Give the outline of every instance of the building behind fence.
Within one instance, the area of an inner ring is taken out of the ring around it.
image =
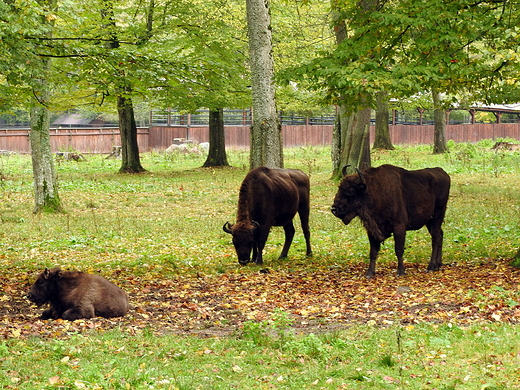
[[[138,144],[141,152],[166,150],[177,138],[197,143],[209,142],[208,111],[182,115],[171,110],[151,112],[148,126],[138,128]],[[94,122],[81,126],[72,126],[62,122],[59,126],[51,129],[51,147],[54,152],[73,151],[84,153],[111,153],[113,146],[121,145],[118,127],[113,124]],[[284,147],[311,146],[324,146],[331,145],[334,120],[334,115],[324,115],[320,117],[308,118],[292,115],[281,115]],[[520,140],[520,124],[517,119],[513,124],[496,120],[502,123],[475,123],[473,115],[471,119],[473,123],[451,124],[447,125],[446,138],[458,142],[476,142],[482,139],[513,139]],[[390,130],[391,139],[394,144],[433,144],[434,127],[422,116],[419,124],[401,124],[394,114],[391,119]],[[226,110],[224,115],[226,148],[249,148],[251,112],[247,110]],[[22,153],[30,153],[29,129],[11,126],[0,130],[0,150],[4,150]],[[371,126],[371,140],[374,140],[374,126]]]

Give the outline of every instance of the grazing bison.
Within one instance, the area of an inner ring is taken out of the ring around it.
[[[310,185],[308,176],[300,170],[294,169],[270,169],[263,166],[252,170],[245,176],[240,188],[236,224],[226,222],[223,227],[224,231],[232,235],[239,263],[244,266],[250,261],[251,249],[253,253],[253,260],[257,264],[263,264],[262,252],[272,226],[283,226],[285,233],[285,241],[280,258],[286,258],[295,233],[293,222],[294,215],[298,212],[306,242],[307,256],[311,256],[312,252],[310,243],[309,218],[310,204],[309,206]]]
[[[395,243],[395,251],[398,261],[397,275],[405,274],[403,259],[406,231],[411,230],[417,230],[426,225],[432,239],[432,252],[428,270],[433,271],[438,270],[442,264],[443,231],[441,227],[445,215],[450,187],[450,176],[440,168],[429,168],[411,171],[391,165],[383,165],[376,168],[370,168],[362,172],[345,176],[340,183],[331,211],[347,225],[355,216],[359,217],[367,231],[370,244],[370,264],[365,276],[372,278],[375,274],[375,262],[382,242],[393,234]]]
[[[29,300],[40,306],[50,302],[50,309],[45,310],[41,315],[41,319],[56,319],[75,320],[81,318],[103,317],[107,318],[123,316],[128,312],[128,298],[125,292],[102,276],[73,271],[64,271],[59,268],[46,269],[40,274],[31,288],[28,296]]]

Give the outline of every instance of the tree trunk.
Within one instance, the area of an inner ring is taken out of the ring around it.
[[[117,105],[119,121],[119,125],[121,140],[121,146],[122,164],[119,171],[121,173],[137,173],[146,172],[146,170],[141,166],[137,138],[137,129],[133,107],[132,99],[130,97],[120,94],[117,98]]]
[[[441,94],[433,89],[432,92],[434,108],[434,139],[433,154],[440,154],[444,153],[448,151],[446,141],[446,114],[441,101]]]
[[[47,105],[50,99],[50,92],[48,84],[44,77],[38,82],[38,91],[35,87],[34,93],[37,99],[32,105],[30,111],[30,123],[31,127],[29,136],[30,140],[33,172],[34,178],[35,202],[34,213],[38,213],[43,211],[50,212],[61,212],[63,211],[58,193],[57,177],[54,165],[54,161],[51,148],[50,135],[50,117]],[[51,64],[50,59],[43,59],[44,74],[50,70]]]
[[[333,129],[332,134],[331,157],[333,166],[333,172],[341,172],[341,160],[342,142],[341,123],[339,111],[339,107],[337,107],[336,110],[335,120]]]
[[[348,166],[347,173],[355,172],[355,168],[364,169],[371,166],[369,132],[371,109],[369,108],[359,110],[351,114],[345,111],[344,107],[340,105],[339,112],[339,127],[340,131],[335,135],[340,137],[340,141],[334,141],[341,144],[339,159],[338,163],[334,168],[332,177],[336,180],[342,178],[343,167]]]
[[[225,144],[225,132],[223,114],[223,109],[209,110],[209,148],[208,155],[203,167],[208,167],[229,166],[226,153]]]
[[[34,213],[47,212],[64,212],[59,197],[57,179],[51,147],[50,134],[50,117],[49,108],[51,93],[51,88],[49,84],[52,62],[50,58],[46,57],[41,57],[41,73],[34,76],[33,93],[34,98],[31,103],[30,110],[30,125],[31,127],[29,137],[30,141],[33,172],[34,180],[35,202]],[[46,38],[52,38],[52,28],[54,24],[54,19],[43,16],[41,18],[42,25],[50,27],[46,34]],[[55,0],[40,0],[39,2],[44,8],[49,10],[49,15],[56,10],[57,4]]]
[[[272,53],[272,40],[269,9],[269,0],[246,0],[247,18],[249,41],[249,48],[251,75],[253,116],[251,130],[250,168],[265,166],[272,168],[283,168],[283,147],[281,126],[276,109],[274,77],[274,63]]]
[[[382,91],[377,94],[376,99],[377,104],[376,111],[375,136],[373,147],[373,149],[378,149],[393,150],[395,149],[391,141],[389,126],[388,94],[384,91]]]

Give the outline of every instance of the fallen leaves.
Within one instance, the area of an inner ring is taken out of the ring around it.
[[[38,319],[41,312],[24,299],[29,282],[22,278],[20,283],[16,282],[17,275],[5,275],[0,277],[3,293],[0,297],[0,338],[21,338],[31,336],[60,338],[75,332],[102,331],[116,327],[133,334],[150,329],[155,332],[168,332],[206,336],[227,335],[239,330],[245,321],[262,321],[271,317],[276,309],[283,309],[293,319],[293,326],[303,331],[329,330],[356,323],[383,326],[399,323],[407,325],[423,322],[465,324],[481,322],[520,322],[520,295],[519,291],[520,271],[509,266],[507,260],[490,260],[478,265],[459,263],[446,266],[436,273],[426,273],[420,265],[410,264],[404,277],[394,276],[393,264],[379,265],[377,278],[371,279],[363,278],[365,264],[354,264],[348,267],[317,270],[300,270],[270,269],[268,273],[256,272],[251,268],[237,269],[236,273],[188,276],[176,276],[174,280],[125,275],[118,271],[116,283],[128,292],[133,308],[125,318],[105,319],[100,318],[74,321],[42,321]]]

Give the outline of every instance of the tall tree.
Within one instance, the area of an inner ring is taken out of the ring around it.
[[[121,166],[119,170],[120,173],[139,173],[147,171],[142,166],[140,160],[137,132],[132,96],[133,92],[132,82],[130,77],[126,77],[128,72],[120,61],[115,68],[121,77],[120,80],[115,81],[114,93],[116,97],[116,102],[119,121],[119,127],[121,142]],[[118,28],[115,17],[114,3],[106,0],[102,0],[100,14],[108,33],[107,42],[107,46],[110,51],[117,51],[121,45],[121,32]],[[150,0],[148,7],[144,7],[143,16],[145,21],[143,29],[140,33],[141,37],[134,37],[134,44],[140,46],[146,43],[151,36],[153,27],[153,14],[155,10],[155,5],[154,0]]]
[[[229,166],[225,146],[225,130],[223,120],[223,108],[238,108],[243,109],[251,107],[251,86],[248,68],[246,26],[244,18],[236,17],[245,13],[245,3],[238,1],[222,1],[195,3],[191,2],[190,11],[183,16],[184,27],[176,32],[176,40],[186,48],[174,52],[178,61],[185,64],[176,68],[176,74],[184,74],[176,80],[172,80],[168,93],[160,102],[192,113],[201,107],[210,110],[209,136],[210,146],[204,166]]]
[[[283,150],[282,131],[276,108],[274,76],[274,64],[272,52],[272,39],[270,17],[269,0],[246,0],[247,18],[249,42],[249,51],[251,75],[253,116],[251,131],[250,168],[265,166],[272,168],[278,168],[283,167]]]
[[[352,109],[347,100],[339,96],[339,110],[338,108],[339,131],[334,133],[335,136],[333,142],[335,145],[334,149],[339,150],[339,158],[333,168],[332,178],[339,179],[345,171],[343,168],[347,166],[351,173],[356,168],[363,169],[371,166],[370,151],[370,128],[371,106],[369,102],[370,96],[363,90],[358,96],[358,105]],[[336,19],[334,23],[337,43],[339,47],[348,44],[347,39],[349,34],[347,24],[341,13],[336,9],[335,11]],[[365,13],[370,12],[377,3],[373,0],[362,0],[360,3],[360,12]],[[352,31],[350,35],[355,35],[356,31]],[[347,58],[346,61],[351,61],[351,58]]]
[[[51,103],[51,85],[52,59],[44,52],[43,47],[35,46],[37,56],[34,60],[33,71],[34,79],[30,81],[33,92],[30,105],[30,123],[31,127],[29,135],[31,146],[32,165],[33,169],[35,202],[34,213],[45,211],[50,212],[58,212],[63,211],[58,191],[58,186],[50,140],[50,118],[49,107]],[[50,39],[52,36],[57,5],[56,0],[39,0],[38,4],[41,6],[42,16],[41,14],[42,34],[39,38]]]

